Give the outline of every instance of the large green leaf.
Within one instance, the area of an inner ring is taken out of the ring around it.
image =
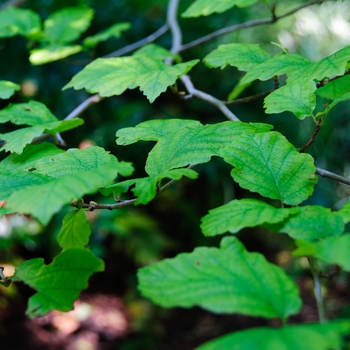
[[[4,170],[4,169],[8,170],[19,171],[19,170],[24,171],[34,170],[35,165],[37,164],[39,160],[43,160],[44,158],[51,157],[64,152],[64,151],[53,144],[45,142],[33,145],[28,145],[24,148],[23,152],[19,155],[15,153],[10,154],[10,155],[0,162],[0,171]]]
[[[88,243],[90,234],[91,234],[91,229],[86,216],[85,212],[81,209],[74,211],[70,212],[65,216],[63,220],[62,227],[57,237],[57,240],[61,247],[65,250],[73,248],[84,248],[87,243]]]
[[[190,6],[181,16],[184,17],[192,17],[207,16],[213,13],[221,13],[230,9],[235,6],[240,7],[246,7],[250,6],[258,0],[219,0],[215,1],[207,0],[195,0]]]
[[[307,198],[313,191],[314,186],[317,181],[315,173],[316,169],[313,163],[313,159],[310,155],[298,152],[282,135],[277,132],[268,132],[270,133],[250,134],[247,133],[242,135],[234,142],[222,149],[220,153],[224,160],[235,167],[230,174],[241,187],[260,194],[266,197],[280,200],[285,203],[293,205],[298,204]]]
[[[92,146],[83,150],[77,149],[70,149],[66,152],[57,154],[50,157],[46,157],[36,162],[34,171],[39,173],[57,178],[70,174],[78,173],[84,171],[106,167],[113,168],[124,176],[132,175],[133,169],[130,163],[122,162],[118,162],[117,158],[106,151],[102,147]]]
[[[83,195],[97,192],[99,188],[110,185],[113,181],[117,174],[117,170],[113,168],[97,168],[97,169],[85,171],[60,177],[45,184],[31,186],[14,192],[9,198],[7,202],[7,208],[12,209],[21,214],[30,214],[36,218],[45,225],[50,221],[51,217],[61,209],[63,205],[71,203],[72,200],[82,198]]]
[[[16,191],[20,190],[27,187],[38,185],[45,184],[53,180],[53,178],[47,177],[40,174],[34,174],[30,172],[22,171],[14,169],[13,170],[1,169],[0,176],[0,184],[1,182],[0,191],[0,200],[6,200],[12,194]]]
[[[314,93],[316,89],[316,84],[312,81],[297,81],[299,82],[289,83],[276,90],[266,97],[264,101],[265,112],[271,114],[276,113],[280,113],[284,111],[290,111],[295,114],[296,118],[303,119],[312,115],[312,113],[316,106],[316,97]]]
[[[277,75],[277,76],[285,74],[291,75],[293,74],[297,75],[304,71],[308,67],[312,64],[310,61],[303,57],[295,54],[283,54],[281,55],[277,55],[263,62],[258,65],[254,65],[247,73],[240,82],[239,84],[243,85],[253,81],[257,79],[264,81],[272,78]]]
[[[122,57],[103,59],[104,58],[97,59],[88,65],[71,80],[63,89],[73,87],[78,90],[83,88],[92,93],[98,93],[102,96],[120,95],[127,89],[132,89],[138,86],[151,103],[163,92],[170,86],[174,84],[178,77],[188,72],[200,60],[194,60],[170,66],[157,59],[145,54],[127,57]]]
[[[344,223],[346,223],[350,222],[350,201],[349,201],[337,212],[342,216]]]
[[[56,256],[54,260],[49,265],[45,265],[44,259],[40,258],[28,260],[22,263],[16,270],[15,274],[11,279],[14,281],[22,281],[37,290],[37,293],[32,296],[29,301],[27,313],[30,317],[41,316],[52,310],[67,311],[73,309],[73,303],[83,289],[87,288],[89,277],[95,272],[104,271],[104,265],[103,261],[94,256],[91,251],[82,249],[69,249]]]
[[[205,65],[211,68],[221,67],[221,69],[225,68],[228,65],[234,66],[243,71],[248,71],[256,65],[261,63],[267,60],[270,56],[265,50],[261,49],[259,45],[255,44],[246,44],[235,43],[231,44],[219,45],[218,48],[213,51],[204,58]]]
[[[108,195],[113,193],[117,196],[128,191],[129,187],[135,184],[135,188],[131,191],[138,197],[134,204],[146,204],[155,198],[157,192],[157,188],[158,184],[164,179],[180,180],[184,176],[193,179],[197,178],[198,174],[194,170],[190,169],[173,169],[164,172],[160,174],[151,176],[150,177],[127,180],[107,187],[101,190],[101,194]]]
[[[0,123],[4,123],[9,121],[14,124],[19,125],[40,125],[44,123],[57,122],[58,120],[44,104],[33,100],[32,100],[27,103],[10,104],[5,108],[0,111]]]
[[[11,97],[15,92],[20,90],[20,85],[14,83],[10,81],[0,80],[0,98],[3,99],[7,99]]]
[[[252,227],[260,225],[264,223],[276,223],[281,222],[296,211],[294,208],[290,209],[276,208],[264,202],[253,199],[243,199],[241,200],[234,200],[220,207],[210,210],[208,214],[202,218],[201,228],[205,236],[213,236],[227,232],[236,233],[246,227]]]
[[[83,47],[80,45],[49,45],[42,48],[35,49],[30,51],[30,55],[29,60],[33,65],[39,65],[44,64],[62,59],[82,51]]]
[[[297,208],[293,216],[288,217],[285,221],[274,225],[271,224],[265,225],[273,231],[277,232],[286,233],[295,239],[312,240],[340,235],[344,229],[343,217],[337,212],[331,212],[330,209],[319,206],[306,206]]]
[[[286,326],[279,328],[269,328],[265,327],[249,329],[225,335],[208,342],[196,348],[198,350],[254,350],[252,349],[267,350],[320,350],[341,349],[344,343],[342,338],[350,333],[350,321],[346,320],[339,320],[330,322],[326,324],[311,324]]]
[[[301,305],[298,289],[292,280],[286,275],[282,269],[270,263],[260,254],[247,252],[242,244],[234,237],[225,237],[222,241],[220,248],[211,248],[203,247],[197,248],[191,253],[182,253],[172,259],[166,259],[158,263],[139,269],[138,273],[139,287],[142,294],[163,307],[171,307],[178,306],[185,307],[200,306],[211,311],[227,313],[238,313],[255,316],[261,316],[269,318],[279,317],[285,319],[290,315],[297,313]]]
[[[86,46],[90,48],[94,47],[99,43],[107,40],[110,38],[119,38],[122,32],[127,30],[131,28],[131,24],[127,22],[122,22],[124,23],[117,23],[113,25],[107,29],[95,35],[85,38],[83,42],[84,46]]]
[[[40,34],[41,28],[41,21],[39,15],[31,10],[25,9],[21,9],[13,7],[8,7],[4,10],[0,11],[0,37],[11,37],[16,35],[20,35],[25,36],[29,38],[34,38]]]
[[[50,43],[68,43],[73,41],[79,38],[82,33],[89,27],[94,14],[94,12],[92,9],[85,7],[68,7],[57,11],[51,14],[44,22],[44,40]]]
[[[228,121],[216,124],[210,124],[191,129],[187,128],[178,129],[176,133],[171,133],[166,137],[160,138],[156,145],[149,154],[146,164],[146,172],[150,175],[156,175],[170,169],[187,166],[189,164],[193,165],[208,162],[212,156],[218,156],[222,148],[226,145],[236,142],[236,138],[243,134],[253,134],[261,132],[267,132],[272,126],[265,124],[253,124],[238,122],[233,123]]]
[[[0,149],[3,150],[13,152],[21,154],[26,145],[30,143],[37,137],[38,137],[44,133],[48,133],[53,134],[60,132],[66,131],[77,127],[83,124],[83,120],[79,118],[75,118],[75,119],[44,123],[45,124],[31,126],[3,134],[0,134],[0,139],[6,142],[4,146]]]

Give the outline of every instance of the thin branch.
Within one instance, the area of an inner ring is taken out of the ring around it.
[[[260,19],[250,21],[240,24],[227,27],[211,33],[188,43],[181,46],[179,52],[184,51],[199,45],[211,40],[219,36],[226,34],[243,29],[257,26],[267,24],[271,24],[276,22],[281,19],[291,15],[300,10],[315,4],[322,3],[326,1],[331,1],[329,0],[316,0],[309,3],[300,6],[280,16],[273,15],[272,18]]]
[[[322,123],[323,119],[324,118],[319,118],[312,134],[309,141],[301,148],[299,152],[301,153],[305,153],[306,150],[314,143],[317,136],[321,128]]]
[[[332,179],[350,186],[350,179],[344,177],[331,172],[321,168],[317,167],[316,168],[316,173],[323,177],[326,177]]]
[[[272,90],[267,91],[254,95],[238,99],[230,101],[224,102],[226,106],[227,105],[236,105],[240,104],[247,103],[254,101],[257,99],[268,96],[268,95],[274,91],[276,90],[274,89],[270,89]]]
[[[84,111],[89,107],[94,104],[99,102],[105,98],[97,94],[95,94],[84,101],[69,114],[68,116],[64,118],[64,120],[68,120],[73,119],[77,117]]]
[[[168,31],[169,27],[170,26],[166,23],[156,31],[150,35],[136,42],[126,46],[102,57],[106,58],[115,57],[121,56],[127,53],[137,49],[147,44],[152,42],[162,35]]]
[[[314,286],[314,293],[316,301],[318,312],[320,322],[323,323],[327,322],[325,311],[323,298],[320,280],[319,271],[316,261],[316,259],[312,257],[309,257],[308,259],[311,271],[313,276]]]
[[[177,12],[178,8],[179,0],[170,0],[167,12],[167,22],[169,26],[172,36],[172,46],[170,51],[173,53],[178,53],[181,47],[182,41],[182,33],[179,25],[177,19]]]
[[[194,96],[207,102],[217,107],[229,120],[236,121],[240,121],[238,117],[233,113],[226,106],[224,102],[217,99],[211,95],[197,89],[194,86],[188,75],[184,75],[180,77],[180,79],[183,83],[188,91],[189,95],[184,96],[185,100]]]

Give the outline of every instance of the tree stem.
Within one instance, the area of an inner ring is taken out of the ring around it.
[[[317,265],[316,259],[313,257],[308,257],[308,259],[312,275],[313,275],[314,289],[314,293],[316,301],[318,311],[319,319],[321,323],[325,323],[328,321],[327,320],[325,312],[324,303],[321,286],[320,280],[319,269]]]

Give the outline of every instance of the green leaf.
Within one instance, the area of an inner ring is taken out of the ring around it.
[[[146,54],[160,60],[164,60],[168,58],[174,59],[177,62],[181,62],[182,60],[181,56],[177,54],[172,53],[161,46],[152,43],[141,47],[140,49],[136,50],[133,54],[133,56],[141,55],[145,55]]]
[[[258,79],[264,81],[268,80],[274,77],[275,75],[279,76],[280,75],[286,74],[290,75],[294,74],[297,76],[313,63],[303,57],[295,54],[284,54],[280,55],[277,55],[251,68],[248,72],[238,84],[243,85]]]
[[[289,217],[283,222],[273,225],[269,224],[265,226],[269,227],[272,231],[286,233],[290,236],[296,239],[308,240],[312,240],[340,235],[344,229],[344,225],[342,217],[338,212],[331,212],[330,209],[319,206],[306,206],[297,208],[295,214]]]
[[[48,183],[40,185],[34,185],[14,192],[9,198],[7,202],[7,208],[12,209],[21,214],[30,214],[39,220],[44,225],[48,224],[52,216],[60,210],[65,204],[69,204],[74,199],[82,198],[83,195],[97,192],[99,188],[107,186],[111,184],[118,173],[114,168],[99,168],[92,170],[86,171],[64,176],[53,180]]]
[[[69,43],[79,38],[82,33],[89,27],[94,14],[94,12],[92,9],[85,7],[68,7],[57,11],[51,14],[44,22],[44,40],[50,43]]]
[[[211,248],[203,247],[197,248],[191,253],[182,253],[172,259],[166,259],[158,263],[139,269],[138,273],[139,287],[142,294],[163,307],[171,307],[178,306],[185,307],[200,306],[213,312],[228,313],[238,313],[269,318],[279,317],[283,319],[299,311],[301,303],[297,287],[291,279],[286,275],[282,269],[270,263],[260,254],[247,252],[242,244],[234,237],[226,237],[222,240],[220,248]]]
[[[145,141],[157,141],[161,138],[172,134],[183,128],[189,128],[193,129],[202,125],[200,122],[193,120],[171,119],[158,119],[156,120],[151,120],[143,122],[139,124],[134,127],[123,128],[118,130],[116,134],[117,140],[117,144],[125,146],[142,140]]]
[[[268,132],[270,133],[250,134],[243,134],[232,143],[221,150],[220,154],[224,160],[235,167],[230,174],[241,187],[260,194],[266,197],[279,200],[287,204],[294,205],[298,204],[307,198],[313,191],[314,186],[317,181],[315,173],[316,169],[313,163],[313,158],[307,154],[299,153],[286,139],[286,138],[277,132]]]
[[[93,273],[105,270],[103,261],[94,256],[91,251],[82,249],[69,249],[56,256],[54,260],[49,265],[45,265],[44,259],[40,258],[27,260],[17,267],[15,274],[11,279],[14,281],[22,281],[38,291],[30,298],[27,313],[31,317],[38,316],[42,316],[52,310],[67,311],[73,309],[73,303],[78,297],[81,291],[88,287],[88,280]]]
[[[87,243],[88,243],[90,234],[91,234],[91,229],[86,216],[85,212],[81,209],[74,211],[70,212],[65,216],[63,220],[62,227],[57,237],[57,240],[62,249],[67,250],[73,248],[84,248]]]
[[[0,123],[4,123],[9,121],[14,124],[19,125],[40,125],[44,123],[57,122],[58,120],[45,105],[36,101],[32,100],[27,103],[10,104],[5,108],[0,111]]]
[[[225,335],[210,341],[196,348],[198,350],[250,350],[254,349],[265,350],[299,350],[303,349],[314,350],[320,350],[341,349],[344,343],[342,337],[348,335],[350,330],[350,322],[347,320],[340,320],[322,324],[317,323],[313,324],[295,325],[278,328],[269,328],[265,327],[249,329]]]
[[[120,23],[117,23],[113,25],[107,29],[95,35],[91,36],[88,37],[84,39],[83,44],[85,46],[91,48],[95,47],[99,42],[105,41],[111,38],[118,38],[120,37],[122,32],[127,30],[131,28],[131,24],[128,22],[124,22]]]
[[[29,60],[33,65],[40,65],[48,63],[62,59],[75,54],[82,51],[82,46],[78,45],[50,45],[42,48],[35,49],[30,51],[30,55]]]
[[[12,170],[1,169],[0,176],[0,184],[1,182],[0,191],[0,200],[6,200],[13,193],[24,188],[37,185],[46,184],[54,179],[47,177],[40,174],[34,174],[30,172],[22,171],[14,169]]]
[[[342,217],[345,224],[349,222],[350,222],[350,201],[348,201],[338,212]]]
[[[261,63],[267,60],[270,56],[265,50],[261,49],[259,45],[255,44],[244,44],[234,43],[232,44],[219,45],[218,48],[213,51],[204,58],[204,62],[207,67],[212,68],[221,67],[222,70],[228,65],[234,66],[238,68],[238,70],[244,71],[248,71],[256,65]]]
[[[334,237],[329,237],[315,244],[316,248],[315,256],[320,259],[328,263],[332,264],[336,264],[346,271],[350,271],[350,258],[349,254],[350,248],[350,234],[345,234],[340,236]]]
[[[293,83],[288,83],[273,92],[265,98],[264,102],[265,112],[269,114],[280,113],[285,111],[289,111],[295,114],[298,119],[304,119],[308,117],[312,116],[312,113],[316,106],[316,97],[314,93],[316,89],[316,84],[312,81],[300,81]]]
[[[176,133],[172,133],[167,137],[160,138],[156,145],[149,154],[146,164],[146,172],[150,175],[155,175],[171,169],[208,162],[212,156],[218,156],[222,148],[226,145],[231,143],[239,136],[243,134],[253,134],[268,131],[272,126],[265,124],[251,124],[240,122],[233,123],[229,121],[210,125],[210,124],[191,129],[187,128],[179,129]]]
[[[187,73],[191,68],[199,62],[199,60],[194,60],[169,66],[161,61],[148,55],[135,55],[137,56],[110,58],[106,59],[101,58],[94,61],[88,65],[71,80],[63,89],[74,87],[76,90],[84,88],[91,93],[98,93],[102,96],[108,97],[114,95],[120,95],[127,89],[132,89],[138,86],[151,103],[163,92],[166,91],[167,87],[173,85],[180,76]]]
[[[84,171],[100,168],[107,167],[113,168],[124,176],[132,175],[131,174],[134,170],[130,163],[120,162],[119,163],[117,158],[106,151],[103,148],[95,146],[91,146],[83,150],[77,149],[70,149],[66,152],[51,156],[38,161],[35,165],[35,172],[38,173],[57,178],[70,174],[78,173]]]
[[[30,127],[24,128],[11,132],[3,134],[0,134],[0,139],[6,141],[5,145],[0,149],[3,150],[13,152],[21,154],[26,145],[30,143],[37,137],[38,137],[44,133],[49,133],[54,134],[57,132],[61,132],[69,130],[77,127],[83,124],[83,120],[79,118],[77,118],[70,120],[66,120],[54,122],[45,123],[41,125],[37,125]]]
[[[333,108],[338,104],[346,100],[349,100],[350,98],[350,92],[348,92],[344,94],[343,95],[336,99],[331,103],[327,107],[324,112],[326,114]]]
[[[24,148],[23,152],[19,155],[15,153],[10,154],[10,155],[0,162],[0,171],[4,170],[4,169],[8,170],[19,171],[27,171],[32,170],[38,162],[42,159],[54,156],[61,153],[64,153],[64,151],[53,144],[45,142],[33,145],[28,145]]]
[[[134,204],[146,204],[155,198],[157,193],[157,186],[160,181],[166,178],[174,180],[180,180],[184,176],[185,176],[191,179],[197,179],[198,173],[191,169],[171,169],[173,170],[166,171],[160,174],[148,177],[128,180],[114,184],[100,190],[103,195],[109,195],[113,192],[115,196],[117,196],[128,191],[130,186],[135,184],[135,188],[133,189],[133,193],[138,197]]]
[[[20,35],[30,38],[35,38],[40,33],[41,29],[41,21],[39,15],[31,10],[25,9],[21,9],[13,7],[8,7],[0,12],[0,37],[10,37]]]
[[[226,11],[230,9],[235,6],[242,8],[250,6],[258,0],[220,0],[216,1],[204,0],[195,0],[190,6],[184,13],[182,13],[181,17],[193,17],[206,16],[210,15],[214,13],[221,13]]]
[[[7,99],[11,97],[15,92],[20,90],[20,85],[14,83],[10,81],[0,80],[0,98],[3,99]],[[1,28],[0,30],[1,32]]]
[[[308,241],[301,240],[297,240],[295,241],[297,248],[292,253],[293,256],[315,256],[316,252],[316,244]]]
[[[350,75],[347,75],[333,81],[328,82],[327,84],[320,88],[316,89],[316,94],[322,97],[333,100],[339,98],[346,93],[349,92],[350,80]]]
[[[220,207],[210,210],[208,214],[202,218],[201,228],[205,236],[213,236],[227,232],[235,233],[239,232],[242,228],[259,226],[264,223],[277,223],[282,221],[295,212],[294,208],[290,209],[276,208],[264,202],[253,199],[243,199],[241,200],[234,200]]]

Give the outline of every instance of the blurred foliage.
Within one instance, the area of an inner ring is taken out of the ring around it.
[[[109,293],[115,293],[124,298],[134,322],[134,330],[138,335],[121,345],[120,349],[155,348],[156,339],[164,337],[165,330],[161,320],[166,320],[171,311],[165,314],[140,298],[136,289],[136,268],[167,257],[173,257],[180,251],[190,251],[197,245],[217,245],[219,238],[205,238],[199,230],[200,219],[210,209],[236,198],[245,198],[245,191],[235,186],[230,176],[230,167],[218,159],[195,168],[201,174],[196,181],[184,179],[172,186],[155,201],[147,206],[130,207],[111,212],[105,211],[87,213],[93,227],[89,245],[93,252],[105,260],[106,274],[93,276],[91,289]],[[85,91],[61,90],[87,63],[143,38],[152,33],[165,23],[167,0],[140,1],[136,0],[26,0],[21,6],[37,12],[45,20],[52,12],[70,6],[91,6],[95,12],[91,27],[83,34],[83,39],[101,32],[117,22],[130,22],[132,27],[117,38],[111,38],[97,45],[89,54],[82,52],[59,61],[35,67],[29,63],[28,43],[21,37],[0,38],[0,79],[20,84],[21,90],[8,101],[0,101],[0,108],[4,108],[10,102],[25,102],[34,99],[45,104],[58,119],[62,119],[89,96]],[[118,129],[135,125],[145,120],[175,118],[200,120],[203,124],[224,121],[224,116],[216,109],[202,100],[180,100],[169,89],[151,105],[139,90],[128,90],[122,96],[112,97],[92,106],[83,113],[84,125],[67,133],[65,139],[68,147],[78,147],[84,141],[103,147],[116,155],[119,160],[132,162],[136,170],[135,177],[145,176],[144,163],[153,143],[140,142],[126,147],[117,147],[114,136]],[[270,42],[277,42],[291,53],[298,53],[316,61],[350,43],[350,2],[335,1],[306,8],[272,25],[257,26],[225,35],[182,53],[184,61],[204,57],[221,43],[259,43],[270,55],[282,51]],[[56,239],[63,216],[61,212],[45,229],[28,217],[11,216],[0,220],[0,261],[14,262],[41,256],[50,262],[59,249]],[[350,146],[349,101],[332,109],[315,142],[309,150],[319,167],[347,176],[350,172]],[[179,18],[184,44],[221,28],[255,19],[269,17],[269,1],[260,1],[248,9],[233,8],[225,13],[191,19]],[[267,115],[263,113],[262,98],[252,102],[231,107],[242,121],[270,123],[296,147],[302,147],[309,139],[314,127],[312,120],[298,120],[290,113]],[[259,250],[271,260],[287,264],[291,275],[304,276],[303,268],[292,260],[284,259],[281,253],[290,248],[291,241],[283,235],[277,236],[259,228],[243,230],[238,236],[249,250]],[[200,62],[190,73],[195,86],[224,101],[243,74],[229,66],[224,73],[219,69],[208,69]],[[349,188],[331,180],[319,178],[314,194],[305,203],[339,209],[350,192]],[[244,91],[241,98],[272,89],[272,82],[255,82]],[[307,1],[280,0],[278,4],[278,16]],[[171,36],[169,32],[155,41],[167,49],[171,47]],[[183,0],[180,4],[180,14],[191,4],[191,0]],[[3,298],[5,291],[0,288],[0,309],[8,307]],[[1,133],[12,131],[14,126],[1,124]],[[323,105],[329,101],[319,96],[317,103]],[[152,328],[148,322],[158,316]],[[343,310],[344,316],[349,314],[349,310]],[[1,1],[0,6],[7,2]],[[6,155],[2,152],[1,159]]]

